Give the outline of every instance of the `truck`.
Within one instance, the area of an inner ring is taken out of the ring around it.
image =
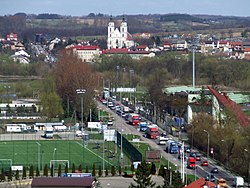
[[[187,161],[187,168],[192,169],[193,169],[197,168],[196,163],[196,158],[191,156],[190,156]]]
[[[133,125],[134,126],[139,126],[140,122],[140,118],[138,114],[132,113],[131,112],[128,116],[128,120],[129,124]]]
[[[160,136],[158,139],[158,144],[161,145],[165,145],[169,139],[168,137],[164,136]]]
[[[147,122],[140,122],[140,131],[145,132],[147,129]]]
[[[177,142],[172,140],[168,140],[166,144],[167,145],[166,148],[166,152],[172,154],[177,154],[178,152],[178,146]]]
[[[46,126],[44,132],[44,137],[47,138],[53,138],[53,127],[51,126]]]
[[[153,125],[148,125],[146,130],[146,134],[147,138],[156,139],[157,139],[159,135],[158,136],[158,131],[159,129],[157,125],[155,124],[151,124]]]
[[[234,178],[234,184],[233,182],[234,187],[238,188],[239,187],[244,187],[244,181],[243,177],[237,176],[235,177]]]

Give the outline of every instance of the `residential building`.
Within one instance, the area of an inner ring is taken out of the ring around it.
[[[107,47],[108,49],[117,48],[129,48],[133,46],[134,46],[134,42],[132,36],[128,31],[128,27],[125,18],[123,18],[119,29],[117,28],[115,28],[115,23],[111,17],[109,22],[108,25],[108,32]]]
[[[84,62],[93,62],[99,58],[101,54],[101,52],[102,52],[100,47],[96,46],[74,46],[72,47],[71,47],[73,51],[78,57],[80,59]]]

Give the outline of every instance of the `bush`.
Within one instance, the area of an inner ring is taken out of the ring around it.
[[[114,176],[115,176],[116,173],[115,166],[112,166],[111,169],[111,175]]]

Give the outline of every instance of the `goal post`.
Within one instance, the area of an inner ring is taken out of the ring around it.
[[[59,167],[60,164],[62,169],[64,169],[66,166],[67,164],[69,169],[69,160],[50,160],[50,169],[52,166],[52,164],[54,169],[58,169]]]
[[[1,169],[8,170],[9,170],[10,167],[11,169],[12,163],[12,159],[0,159],[0,171]]]

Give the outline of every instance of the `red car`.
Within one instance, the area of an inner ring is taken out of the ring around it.
[[[204,160],[203,162],[202,160],[201,166],[208,166],[208,161]]]

